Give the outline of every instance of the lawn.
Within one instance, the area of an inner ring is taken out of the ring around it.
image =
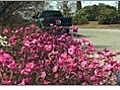
[[[89,24],[85,24],[78,26],[81,28],[96,28],[109,29],[107,28],[112,29],[120,29],[120,24],[105,24],[107,25],[103,24],[98,24],[98,22],[96,21],[89,21]]]
[[[93,43],[96,47],[97,49],[101,49],[108,48],[112,51],[115,52],[116,51],[120,51],[120,30],[118,29],[87,29],[89,28],[84,29],[80,28],[79,30],[79,34],[84,37],[89,39],[91,43]],[[118,57],[119,58],[120,60],[120,57]]]

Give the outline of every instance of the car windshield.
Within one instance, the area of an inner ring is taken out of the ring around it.
[[[43,11],[40,17],[62,17],[62,15],[60,11]]]

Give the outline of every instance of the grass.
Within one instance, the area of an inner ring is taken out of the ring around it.
[[[96,45],[94,46],[98,49],[102,49],[107,48],[114,52],[119,51],[120,51],[120,30],[118,29],[87,29],[89,28],[84,29],[80,28],[79,33],[81,35],[86,38],[88,38],[89,41],[94,45]],[[120,56],[117,58],[120,59]]]
[[[79,25],[80,28],[96,28],[109,29],[120,29],[120,24],[105,24],[107,25],[98,24],[98,22],[96,21],[90,21],[89,24]]]

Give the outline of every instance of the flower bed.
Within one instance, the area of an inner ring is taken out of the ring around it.
[[[37,30],[36,26],[32,25],[31,26],[18,29],[14,30],[4,29],[3,34],[4,37],[5,35],[8,39],[8,45],[4,47],[0,50],[0,84],[11,85],[115,85],[117,82],[116,76],[120,70],[120,63],[116,60],[113,58],[119,53],[113,53],[107,49],[102,50],[100,51],[96,51],[95,47],[88,40],[84,38],[82,38],[78,40],[74,40],[71,36],[63,35],[56,35],[50,34],[46,32],[44,33],[38,31],[40,30]]]

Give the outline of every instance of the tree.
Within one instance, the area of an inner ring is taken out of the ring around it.
[[[13,17],[17,14],[18,16],[18,12],[22,13],[23,16],[24,12],[26,13],[26,11],[31,11],[35,13],[37,13],[39,11],[45,10],[47,4],[48,6],[49,4],[50,3],[43,1],[36,1],[38,2],[34,1],[0,1],[0,22],[4,23],[5,24],[11,24],[9,23],[11,20],[9,20],[14,18]],[[13,22],[15,21],[13,21],[12,19]]]
[[[76,1],[76,12],[82,8],[82,4],[81,1]]]
[[[120,15],[120,1],[118,1],[118,12]]]
[[[75,2],[73,1],[60,1],[58,2],[57,0],[57,8],[62,12],[64,16],[68,16],[67,17],[72,15],[72,9],[74,8],[75,4]]]

